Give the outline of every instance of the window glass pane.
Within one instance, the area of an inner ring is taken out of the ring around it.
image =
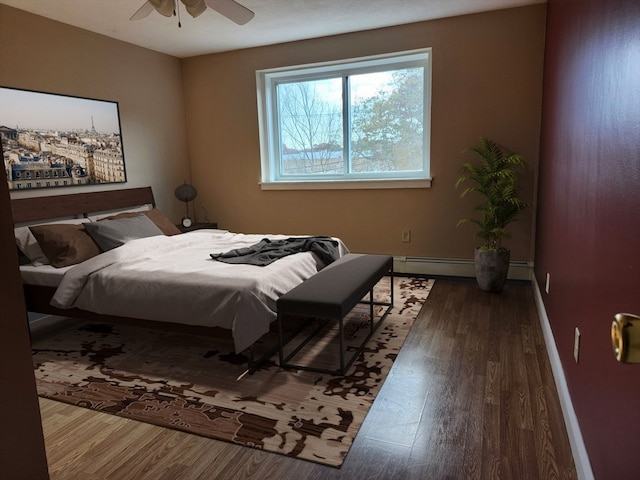
[[[257,77],[262,173],[262,184],[279,183],[286,189],[288,184],[324,184],[321,188],[332,182],[342,182],[360,186],[364,182],[429,180],[430,83],[431,79],[430,48],[394,54],[257,71]]]
[[[344,174],[343,144],[342,95],[342,78],[327,79],[278,84],[277,89],[279,128],[279,136],[281,153],[280,172],[281,176]]]
[[[391,71],[353,75],[349,78],[350,82],[351,136],[350,140],[351,154],[351,171],[355,173],[396,172],[418,171],[423,169],[424,68],[410,68]]]

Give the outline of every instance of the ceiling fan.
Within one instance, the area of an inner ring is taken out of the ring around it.
[[[239,25],[243,25],[250,21],[254,16],[254,12],[248,9],[234,0],[180,0],[190,15],[195,18],[204,12],[208,7],[216,11]],[[129,20],[138,20],[146,17],[155,10],[159,13],[167,17],[175,16],[177,11],[179,18],[178,4],[178,0],[147,0],[133,15]]]

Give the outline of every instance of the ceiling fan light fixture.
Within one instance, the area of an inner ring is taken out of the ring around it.
[[[181,0],[185,7],[187,11],[191,16],[195,18],[201,14],[207,9],[207,5],[204,2],[204,0]]]
[[[254,12],[246,8],[235,0],[181,0],[187,11],[192,17],[196,17],[202,14],[208,7],[229,19],[239,25],[243,25],[250,21],[254,16]],[[178,7],[178,0],[146,0],[142,5],[132,16],[129,20],[139,20],[146,17],[155,10],[163,16],[170,17],[174,15],[178,15],[178,26],[181,26],[179,18],[180,14]]]
[[[175,0],[148,0],[148,2],[154,7],[156,11],[162,15],[167,17],[171,17],[174,13],[175,9]]]

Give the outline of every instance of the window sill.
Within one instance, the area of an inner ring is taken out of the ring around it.
[[[317,190],[366,189],[396,189],[419,188],[431,188],[432,178],[426,179],[394,180],[373,180],[351,181],[320,181],[298,182],[260,182],[261,190]]]

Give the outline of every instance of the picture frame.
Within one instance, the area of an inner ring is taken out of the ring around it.
[[[119,183],[127,182],[118,102],[0,86],[0,140],[5,171],[10,190],[21,190]]]

